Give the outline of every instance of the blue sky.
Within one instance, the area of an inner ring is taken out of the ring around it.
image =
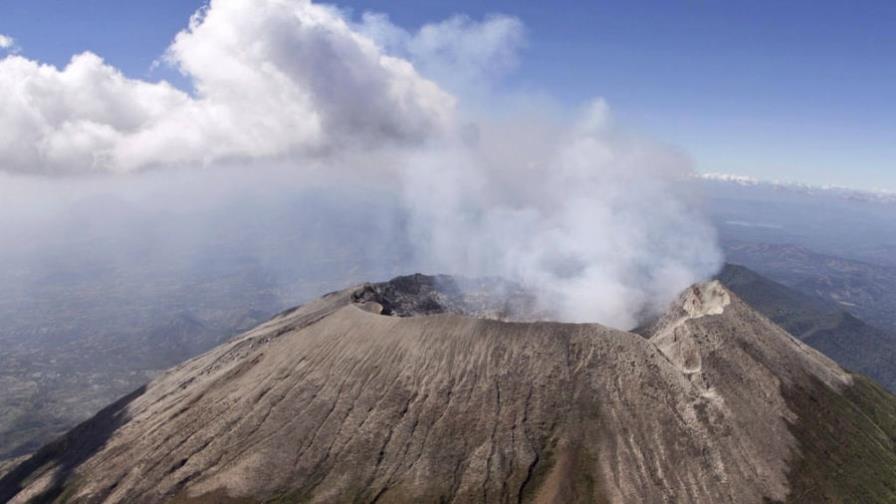
[[[687,150],[695,159],[698,169],[804,182],[896,190],[896,64],[896,2],[801,1],[605,1],[577,2],[465,1],[357,0],[338,3],[343,7],[387,13],[394,22],[409,29],[462,12],[477,18],[496,11],[519,17],[527,27],[527,44],[520,56],[520,66],[504,85],[545,91],[571,107],[597,96],[605,97],[625,125]],[[0,4],[0,33],[14,37],[27,57],[62,66],[72,54],[90,49],[132,77],[173,79],[172,73],[150,67],[202,1],[162,0],[151,2],[123,2],[119,0],[3,0]]]

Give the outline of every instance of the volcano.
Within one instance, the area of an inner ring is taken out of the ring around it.
[[[691,286],[662,317],[635,333],[597,325],[542,321],[534,298],[510,283],[415,275],[338,291],[287,312],[163,374],[10,469],[0,480],[0,501],[93,503],[480,502],[651,502],[896,502],[896,399],[867,378],[850,373],[774,324],[716,281]]]

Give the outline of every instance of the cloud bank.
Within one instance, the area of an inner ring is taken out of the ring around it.
[[[467,103],[480,103],[483,97],[501,98],[500,79],[516,66],[526,33],[520,20],[498,14],[478,21],[460,15],[410,31],[392,24],[385,15],[367,13],[356,19],[344,10],[303,0],[212,0],[173,41],[161,60],[179,70],[193,86],[186,92],[169,84],[129,78],[93,53],[78,54],[61,70],[12,53],[0,61],[0,169],[12,174],[57,177],[150,172],[204,168],[209,178],[236,171],[264,180],[266,166],[286,167],[298,178],[336,187],[349,180],[372,191],[391,190],[406,212],[408,236],[420,266],[436,271],[474,275],[500,275],[523,282],[539,292],[546,307],[565,320],[597,321],[620,327],[633,326],[646,313],[660,308],[685,286],[714,272],[720,261],[712,229],[699,212],[699,202],[689,186],[689,161],[679,152],[626,132],[613,123],[608,107],[601,99],[583,106],[578,118],[566,121],[536,107],[496,117]],[[368,211],[357,224],[376,215]]]

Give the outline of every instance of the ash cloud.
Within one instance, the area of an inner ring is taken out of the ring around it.
[[[300,0],[214,1],[195,14],[161,59],[184,74],[194,87],[186,92],[166,83],[131,79],[93,53],[78,54],[61,70],[14,53],[0,60],[0,167],[9,174],[0,178],[0,227],[38,248],[62,224],[64,214],[80,200],[125,193],[160,230],[172,219],[170,208],[199,215],[192,205],[214,209],[170,237],[162,231],[146,247],[154,250],[167,240],[207,249],[211,229],[227,220],[227,211],[264,219],[291,211],[291,201],[312,195],[329,203],[302,208],[323,228],[339,226],[339,239],[376,241],[372,254],[396,254],[386,243],[400,243],[409,252],[380,258],[386,264],[401,256],[399,269],[507,277],[536,291],[544,308],[563,320],[600,322],[617,327],[632,327],[644,314],[661,308],[686,286],[715,272],[721,261],[713,229],[701,214],[687,157],[676,150],[630,133],[613,122],[608,105],[598,98],[572,118],[521,93],[502,91],[501,78],[512,70],[525,43],[525,28],[518,19],[495,14],[480,21],[458,16],[411,31],[392,24],[385,15],[365,14],[357,18],[336,7]],[[251,253],[284,264],[286,243],[277,233],[304,233],[304,228],[272,230]],[[478,105],[487,101],[530,105],[493,113]],[[128,241],[140,233],[122,224]],[[336,202],[351,211],[332,215]]]

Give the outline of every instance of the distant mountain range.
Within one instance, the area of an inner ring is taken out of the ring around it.
[[[698,175],[702,180],[731,183],[742,186],[765,187],[779,190],[796,192],[810,195],[815,194],[825,194],[851,200],[892,204],[896,204],[896,192],[884,190],[863,190],[837,186],[820,186],[796,182],[763,180],[745,176],[717,173],[704,173]]]

